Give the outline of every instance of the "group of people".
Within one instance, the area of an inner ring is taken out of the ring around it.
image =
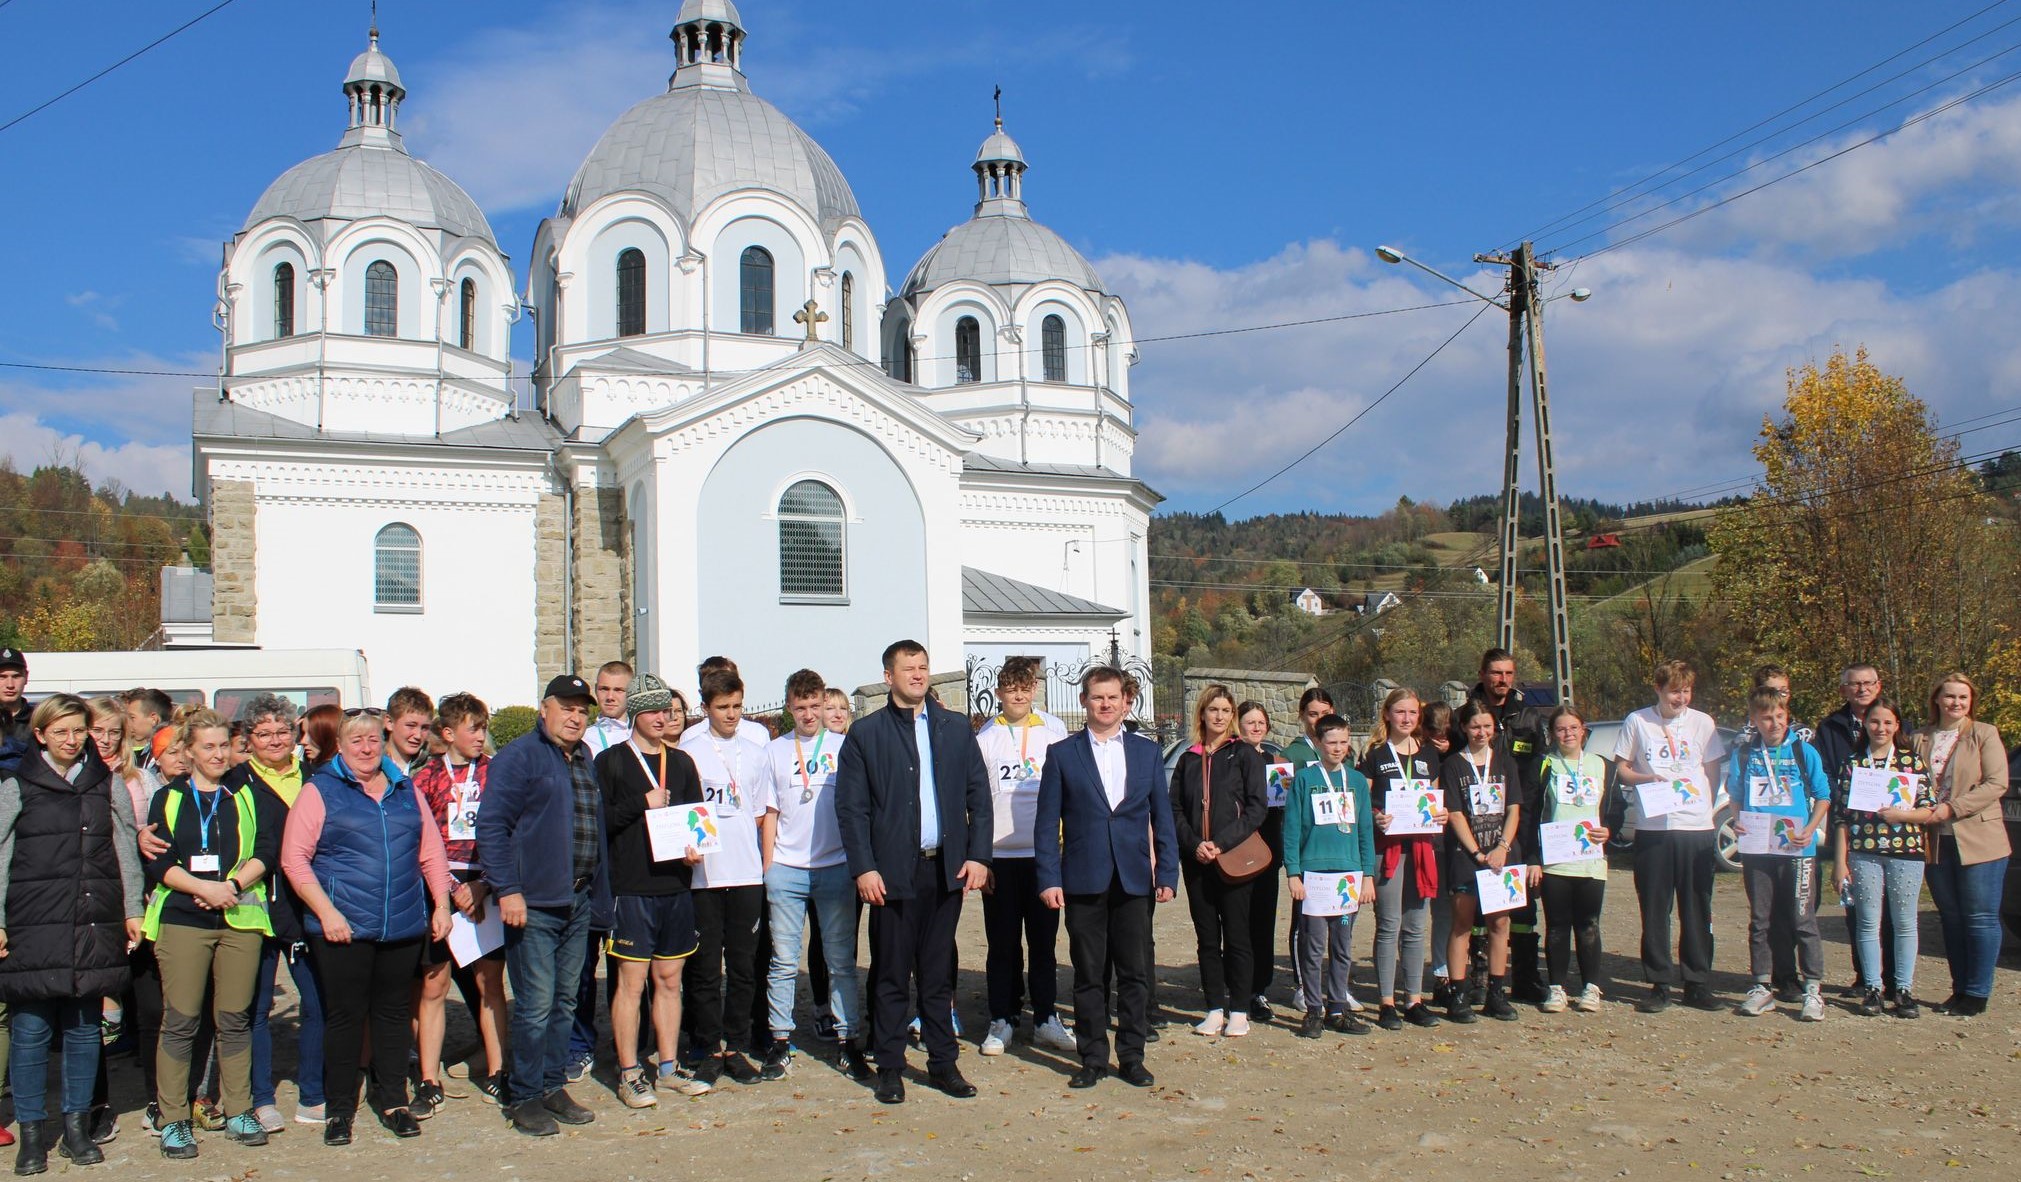
[[[1757,669],[1745,729],[1730,741],[1692,701],[1696,671],[1680,660],[1656,668],[1653,704],[1629,716],[1612,751],[1592,751],[1578,710],[1524,706],[1510,653],[1489,650],[1470,698],[1456,708],[1393,690],[1365,743],[1317,687],[1299,702],[1298,739],[1279,749],[1267,710],[1214,684],[1192,702],[1193,735],[1169,776],[1157,745],[1126,724],[1140,689],[1123,670],[1098,665],[1080,681],[1081,730],[1034,706],[1041,668],[1027,657],[1004,662],[994,716],[974,721],[934,700],[924,646],[901,640],[883,654],[888,703],[863,715],[811,669],[787,678],[779,735],[743,714],[745,686],[733,661],[714,657],[698,669],[696,697],[618,661],[547,684],[532,731],[494,750],[485,703],[402,687],[383,708],[298,710],[285,696],[257,695],[232,719],[143,690],[91,701],[54,693],[26,707],[26,658],[0,649],[0,1001],[7,1006],[20,1175],[42,1172],[50,1152],[90,1165],[118,1130],[106,1087],[100,1030],[116,1007],[150,1095],[143,1121],[167,1158],[196,1157],[200,1129],[255,1146],[289,1126],[276,1102],[271,1012],[283,963],[297,994],[297,1121],[321,1126],[327,1145],[350,1143],[361,1100],[392,1135],[409,1138],[454,1096],[443,1065],[446,1008],[452,984],[470,1009],[481,1045],[469,1085],[533,1137],[595,1119],[568,1091],[598,1059],[597,997],[606,994],[617,1097],[628,1107],[784,1078],[795,1060],[800,964],[807,955],[815,1036],[883,1103],[903,1103],[908,1042],[924,1044],[927,1085],[958,1099],[977,1094],[958,1069],[957,929],[966,897],[982,894],[988,1017],[979,1052],[1001,1056],[1020,1036],[1071,1059],[1070,1087],[1152,1083],[1145,1050],[1157,1037],[1152,910],[1185,889],[1204,1001],[1195,1035],[1239,1039],[1267,1020],[1280,939],[1291,965],[1300,1038],[1369,1032],[1351,977],[1356,915],[1374,909],[1375,1026],[1517,1019],[1516,1003],[1591,1013],[1606,1003],[1600,935],[1609,842],[1630,818],[1647,1012],[1727,1006],[1710,988],[1715,829],[1723,809],[1737,810],[1753,984],[1737,1012],[1759,1016],[1783,1000],[1823,1019],[1819,857],[1848,904],[1859,1013],[1916,1017],[1917,896],[1927,882],[1940,917],[1952,987],[1941,1010],[1966,1018],[1986,1010],[1999,943],[2007,753],[1962,672],[1938,679],[1919,727],[1865,664],[1843,672],[1844,705],[1812,729],[1791,723],[1785,670]],[[1072,968],[1072,1029],[1058,1010],[1056,947],[1063,920]],[[48,1066],[60,1043],[60,1120],[49,1119]],[[870,964],[858,974],[859,931],[867,911]]]

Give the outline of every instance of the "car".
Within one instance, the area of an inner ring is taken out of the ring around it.
[[[1628,807],[1629,795],[1618,782],[1613,753],[1617,748],[1624,722],[1617,720],[1589,723],[1585,750],[1601,756],[1607,761],[1606,785],[1609,804],[1607,822],[1612,834],[1608,845],[1617,852],[1625,852],[1632,847],[1635,828],[1635,810]],[[1737,810],[1730,801],[1724,801],[1715,813],[1716,844],[1715,851],[1719,868],[1725,871],[1739,871],[1738,836],[1734,829]],[[1739,733],[1731,728],[1719,727],[1718,731],[1722,744],[1730,745]]]

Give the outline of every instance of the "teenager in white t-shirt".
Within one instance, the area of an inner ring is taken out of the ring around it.
[[[829,977],[829,997],[814,999],[833,1013],[844,1071],[861,1082],[873,1074],[862,1048],[866,1035],[856,963],[858,902],[836,819],[832,790],[844,737],[825,727],[825,686],[820,674],[804,668],[787,678],[784,697],[793,725],[791,732],[766,746],[763,777],[773,832],[765,883],[771,935],[771,959],[767,985],[771,1039],[760,1073],[767,1079],[783,1078],[789,1069],[797,977],[809,910],[817,912],[817,931]]]
[[[627,704],[629,690],[635,675],[634,669],[626,662],[613,660],[600,666],[594,679],[593,690],[600,714],[584,730],[583,740],[595,755],[625,742],[631,733]]]
[[[1671,988],[1682,979],[1684,1003],[1706,1011],[1724,1008],[1707,985],[1713,958],[1711,908],[1716,862],[1716,814],[1722,794],[1722,767],[1726,753],[1713,719],[1691,706],[1696,669],[1686,660],[1669,660],[1654,672],[1655,704],[1635,711],[1625,720],[1614,752],[1618,781],[1629,794],[1635,813],[1634,877],[1642,919],[1642,962],[1652,993],[1636,1006],[1642,1013],[1659,1013],[1671,1003]],[[1672,958],[1670,924],[1673,905],[1679,926],[1676,960]]]
[[[1028,985],[1034,1020],[1034,1041],[1053,1050],[1073,1051],[1077,1045],[1057,1016],[1056,945],[1060,913],[1042,904],[1037,881],[1033,825],[1047,748],[1067,737],[1064,723],[1033,708],[1039,664],[1034,657],[1008,657],[996,681],[1000,711],[976,737],[992,777],[994,832],[991,880],[983,899],[987,948],[986,972],[990,1022],[980,1053],[1002,1055],[1014,1036]]]
[[[701,692],[705,714],[703,724],[685,731],[679,746],[691,756],[702,779],[703,794],[717,824],[723,848],[705,856],[692,881],[699,945],[689,970],[689,1001],[696,1014],[692,1043],[711,1059],[697,1068],[696,1075],[712,1083],[720,1072],[740,1084],[756,1084],[761,1076],[741,1052],[748,1044],[753,1003],[756,996],[759,929],[764,910],[765,852],[772,842],[764,747],[740,734],[744,686],[737,674],[719,670],[704,679]]]

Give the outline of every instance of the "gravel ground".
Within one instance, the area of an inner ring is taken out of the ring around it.
[[[1608,968],[1619,981],[1602,1013],[1546,1015],[1524,1006],[1520,1021],[1300,1041],[1281,1020],[1242,1039],[1203,1039],[1186,1031],[1199,1005],[1184,906],[1158,910],[1161,999],[1174,1019],[1148,1057],[1158,1085],[1139,1091],[1110,1079],[1088,1093],[1067,1090],[1068,1061],[1020,1042],[999,1059],[973,1053],[984,1024],[981,910],[975,899],[964,910],[960,1002],[966,1035],[961,1065],[982,1095],[956,1102],[926,1088],[915,1070],[907,1105],[885,1108],[831,1067],[832,1048],[811,1042],[787,1080],[690,1099],[664,1094],[657,1109],[628,1112],[611,1095],[608,1060],[571,1093],[598,1113],[596,1124],[540,1141],[516,1136],[479,1097],[452,1101],[417,1140],[399,1142],[367,1120],[349,1149],[325,1149],[318,1129],[300,1125],[256,1150],[207,1134],[196,1162],[166,1163],[138,1125],[139,1077],[130,1060],[115,1060],[111,1077],[124,1116],[105,1171],[152,1178],[659,1179],[696,1172],[795,1179],[956,1178],[1365,1178],[1485,1171],[1530,1178],[2017,1178],[2021,1162],[2021,976],[2003,963],[1990,1014],[1974,1020],[1861,1018],[1836,999],[1824,1023],[1799,1023],[1791,1006],[1755,1020],[1677,1008],[1656,1017],[1635,1014],[1637,925],[1629,876],[1615,871],[1605,921]],[[1716,988],[1734,1001],[1745,987],[1745,903],[1737,875],[1718,882]],[[1918,994],[1933,1001],[1949,992],[1933,915],[1925,910]],[[1851,976],[1840,911],[1825,913],[1827,964],[1835,987]],[[277,1018],[283,1075],[292,1062],[291,996]],[[1367,951],[1373,923],[1358,931],[1357,991],[1368,1001]],[[470,1045],[469,1020],[451,1000],[451,1048]],[[282,1109],[293,1115],[293,1084],[282,1083]],[[79,1172],[52,1154],[52,1173]]]

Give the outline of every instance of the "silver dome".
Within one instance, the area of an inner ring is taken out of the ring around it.
[[[824,226],[861,214],[851,189],[830,156],[777,108],[744,90],[704,86],[679,86],[636,104],[605,132],[579,169],[565,194],[560,213],[571,217],[607,194],[640,190],[663,198],[686,224],[712,200],[738,189],[759,187],[795,201]]]
[[[249,214],[241,232],[273,217],[292,217],[308,223],[321,219],[353,220],[384,215],[425,228],[496,243],[488,222],[476,203],[451,179],[399,149],[355,144],[314,157],[291,168],[270,185]]]
[[[979,216],[950,230],[915,266],[903,285],[902,295],[909,298],[961,279],[991,284],[1028,284],[1049,280],[1062,280],[1091,291],[1105,291],[1097,273],[1084,257],[1054,231],[1023,216]]]
[[[696,21],[715,21],[743,27],[741,17],[735,5],[729,0],[685,0],[676,19],[676,26]]]

